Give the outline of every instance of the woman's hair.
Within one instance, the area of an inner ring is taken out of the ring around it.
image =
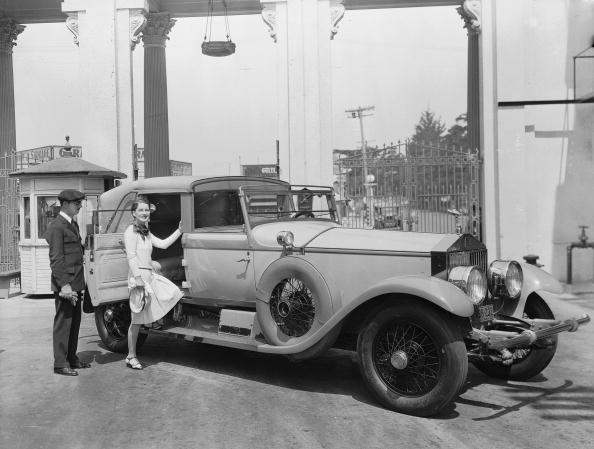
[[[147,206],[149,205],[148,201],[142,199],[138,199],[134,201],[131,206],[131,212],[133,212],[137,209],[140,204],[146,204]]]

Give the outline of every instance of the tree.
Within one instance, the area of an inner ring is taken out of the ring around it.
[[[467,150],[469,147],[467,129],[467,114],[462,112],[456,119],[456,124],[449,128],[446,135],[443,137],[444,142],[448,149],[462,150]]]
[[[446,129],[446,125],[442,122],[441,118],[436,118],[434,113],[428,109],[423,112],[417,125],[415,125],[415,133],[412,137],[409,147],[409,156],[415,157],[424,155],[423,147],[428,146],[438,146],[442,143],[443,139],[442,135]]]

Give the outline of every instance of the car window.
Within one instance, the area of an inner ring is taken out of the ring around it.
[[[223,227],[243,225],[244,222],[237,190],[213,190],[213,191],[194,192],[194,229],[210,227]]]
[[[132,223],[131,207],[133,202],[136,198],[136,192],[131,192],[125,196],[120,203],[117,210],[113,211],[100,211],[98,216],[99,222],[99,233],[123,233],[128,226]]]

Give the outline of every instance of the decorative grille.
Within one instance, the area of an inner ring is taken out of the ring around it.
[[[481,208],[479,191],[481,162],[477,152],[454,150],[404,141],[384,148],[366,148],[367,158],[364,162],[360,150],[348,151],[335,150],[335,173],[338,179],[337,198],[343,225],[351,227],[385,229],[416,232],[455,233],[457,223],[455,213],[459,213],[463,231],[480,238],[480,214]]]
[[[20,195],[18,179],[8,177],[9,173],[15,170],[16,164],[16,154],[13,152],[0,156],[0,273],[8,272],[20,269],[20,259],[18,250],[19,234],[19,201]]]

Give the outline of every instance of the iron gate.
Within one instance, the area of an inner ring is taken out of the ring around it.
[[[19,185],[17,179],[7,177],[10,172],[15,171],[16,163],[16,152],[11,152],[0,157],[0,274],[14,271],[20,269],[20,261],[18,248],[19,238]]]
[[[464,232],[469,232],[480,238],[480,196],[479,191],[481,162],[477,152],[454,150],[407,141],[383,148],[367,148],[365,160],[361,150],[335,152],[335,173],[338,178],[337,198],[343,225],[351,227],[385,229],[405,231],[439,233],[455,233],[459,225]]]

